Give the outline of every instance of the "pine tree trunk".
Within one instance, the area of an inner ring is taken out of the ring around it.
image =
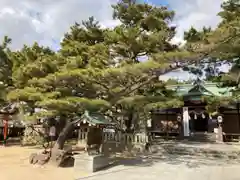
[[[51,150],[51,153],[50,162],[58,166],[60,165],[64,158],[64,156],[66,152],[62,149],[64,149],[65,140],[66,141],[69,135],[74,129],[76,123],[81,120],[77,120],[79,121],[75,121],[67,123],[65,127],[61,132],[58,137],[55,144]]]

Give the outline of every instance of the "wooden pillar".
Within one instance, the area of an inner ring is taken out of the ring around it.
[[[169,121],[168,114],[168,110],[167,108],[166,114],[167,118],[166,116],[167,123],[166,132],[167,130],[166,134],[167,138],[166,136],[167,140],[169,137]]]
[[[239,133],[240,131],[240,102],[237,102],[237,108],[238,120],[238,124],[239,126],[238,125],[239,129]]]
[[[4,114],[3,118],[4,130],[3,128],[4,142],[3,140],[4,146],[5,146],[7,142],[8,134],[8,115]]]

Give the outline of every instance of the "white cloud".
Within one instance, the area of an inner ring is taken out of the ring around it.
[[[43,45],[54,46],[54,40],[59,42],[64,33],[68,31],[69,27],[75,22],[80,22],[86,19],[91,16],[95,17],[105,26],[113,26],[116,24],[112,19],[112,13],[111,4],[117,2],[117,0],[103,0],[99,1],[95,0],[51,0],[53,1],[45,0],[10,0],[0,0],[0,37],[7,35],[13,39],[12,48],[16,49],[21,48],[24,43],[31,44],[36,41]]]
[[[175,21],[177,25],[177,34],[175,38],[172,40],[175,42],[182,42],[183,38],[183,32],[187,30],[192,26],[193,26],[198,29],[203,27],[204,26],[209,26],[215,28],[220,21],[220,17],[216,15],[221,9],[221,3],[225,0],[168,0],[170,8],[176,11],[176,17]]]
[[[217,12],[221,11],[221,5],[224,0],[168,0],[169,4],[169,7],[174,10],[175,10],[176,14],[175,22],[177,25],[177,35],[173,38],[172,42],[176,44],[183,43],[184,43],[183,38],[183,33],[187,30],[192,26],[198,29],[202,28],[204,26],[215,28],[221,20],[219,16],[217,16]],[[160,78],[167,79],[171,78],[184,80],[193,79],[197,77],[187,72],[184,72],[180,69],[173,72],[171,72],[167,74]],[[225,67],[221,67],[220,69],[225,71],[229,70]]]
[[[112,13],[111,4],[115,3],[119,0],[40,0],[0,0],[0,38],[6,35],[10,36],[13,40],[12,48],[16,49],[21,48],[24,43],[31,44],[36,41],[43,45],[47,45],[53,47],[57,45],[64,34],[75,21],[80,22],[86,19],[90,16],[94,16],[100,21],[102,26],[113,27],[120,22],[112,21]],[[216,16],[220,9],[220,5],[223,0],[168,0],[170,7],[174,10],[176,10],[176,17],[175,22],[178,26],[178,32],[173,41],[176,42],[181,42],[183,37],[183,32],[186,30],[192,25],[200,29],[203,25],[215,27],[219,21],[219,17]]]

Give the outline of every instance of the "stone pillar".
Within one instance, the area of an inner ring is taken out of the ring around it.
[[[223,137],[222,124],[223,120],[222,116],[218,116],[217,121],[218,119],[218,127],[217,138],[217,142],[222,143],[223,141]]]
[[[184,137],[186,137],[190,136],[189,122],[189,118],[188,107],[183,107],[183,122],[182,120],[183,124],[183,133]]]
[[[220,124],[218,128],[218,132],[217,135],[218,133],[217,138],[217,142],[222,143],[223,142],[223,138],[222,125]]]

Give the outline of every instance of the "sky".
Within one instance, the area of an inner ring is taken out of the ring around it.
[[[13,39],[12,46],[13,49],[20,49],[25,44],[31,45],[35,40],[42,45],[50,46],[53,49],[57,49],[64,33],[68,31],[69,27],[75,22],[80,22],[91,16],[96,17],[103,27],[113,27],[120,22],[112,20],[112,12],[111,5],[117,2],[119,0],[0,0],[0,38],[6,35]],[[225,0],[140,0],[155,5],[165,5],[176,12],[176,16],[173,23],[177,25],[177,34],[174,38],[173,43],[183,42],[183,32],[192,26],[199,28],[206,26],[216,27],[216,26],[220,20],[216,15],[220,10],[220,4]]]

